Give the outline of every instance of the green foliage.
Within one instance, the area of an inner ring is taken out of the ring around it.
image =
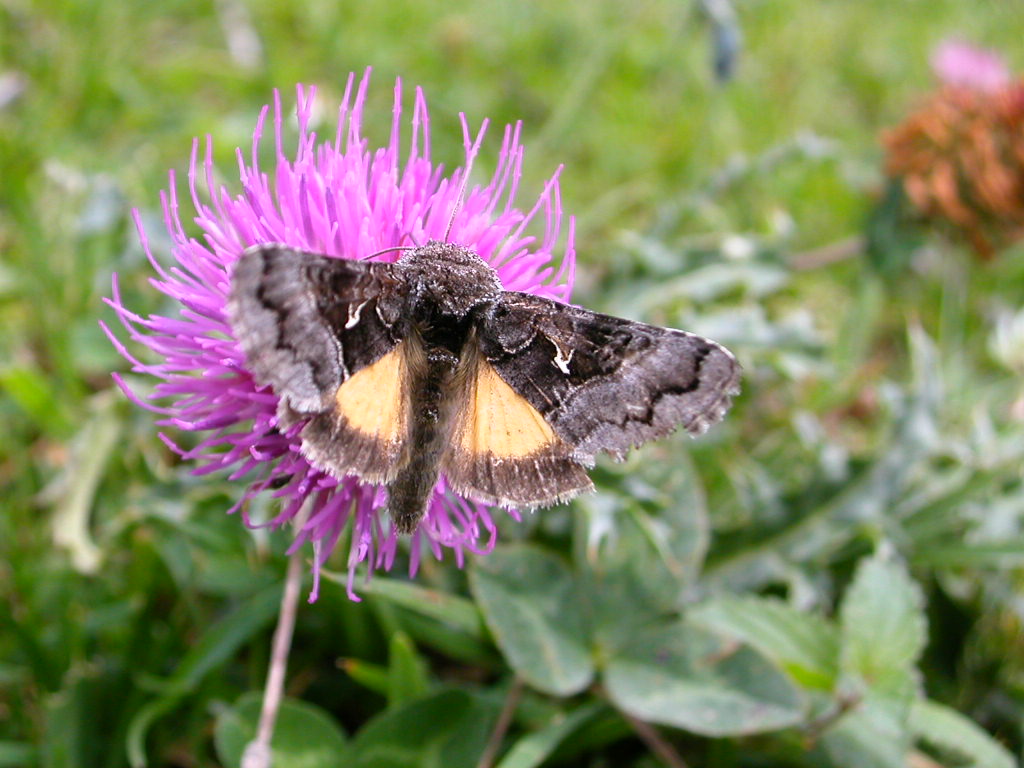
[[[834,688],[839,674],[839,631],[835,626],[820,615],[804,612],[775,598],[753,597],[725,597],[705,601],[690,611],[691,620],[723,636],[732,637],[757,649],[792,677],[796,682],[810,691],[829,691]]]
[[[473,768],[477,763],[497,713],[496,703],[479,694],[449,689],[409,703],[395,710],[388,710],[369,721],[356,736],[347,757],[347,764],[361,767],[400,768],[422,767],[427,768]]]
[[[640,719],[661,723],[707,736],[735,736],[779,730],[801,721],[801,708],[798,694],[791,684],[756,652],[749,648],[732,645],[713,635],[679,621],[639,632],[633,643],[609,660],[607,667],[607,684],[610,700],[623,710]]]
[[[347,600],[343,559],[329,562],[317,604],[301,606],[274,748],[277,766],[479,766],[482,754],[500,768],[658,764],[814,768],[1010,768],[1024,745],[1024,663],[1021,656],[1024,507],[1020,290],[1024,267],[1020,247],[985,265],[907,221],[902,199],[881,177],[877,136],[930,88],[929,47],[956,34],[1019,56],[1020,9],[1013,3],[816,3],[805,0],[735,3],[744,46],[733,81],[715,83],[707,19],[683,3],[565,3],[309,2],[120,3],[109,0],[14,1],[0,7],[0,416],[0,766],[237,766],[256,725],[289,538],[287,531],[250,530],[226,514],[242,489],[222,476],[193,477],[158,438],[153,416],[126,403],[108,376],[127,367],[96,326],[115,270],[128,303],[142,314],[162,310],[127,211],[137,205],[159,259],[167,254],[158,199],[168,168],[184,169],[192,135],[213,135],[215,161],[226,178],[272,88],[315,81],[331,105],[349,71],[375,66],[365,133],[384,140],[394,75],[426,88],[436,156],[450,165],[462,149],[457,117],[525,122],[524,192],[532,192],[562,162],[563,204],[576,218],[580,304],[710,335],[735,349],[745,368],[744,391],[726,421],[697,442],[677,435],[593,470],[599,493],[515,522],[500,515],[499,545],[491,555],[467,555],[467,573],[425,555],[418,577],[406,579],[404,551],[391,575],[355,581],[362,603]]]
[[[481,562],[472,572],[473,593],[502,654],[515,672],[536,689],[558,696],[568,696],[580,692],[592,681],[594,669],[586,643],[584,617],[578,589],[567,567],[556,558],[541,551],[527,548],[517,549],[504,548]]]
[[[330,715],[319,708],[304,702],[285,699],[281,703],[271,744],[273,764],[277,768],[328,768],[337,764],[339,754],[344,754],[346,739],[344,733]],[[239,698],[232,707],[219,715],[216,722],[215,739],[217,756],[224,768],[240,768],[245,747],[256,735],[260,715],[262,695],[250,693]]]
[[[944,755],[967,767],[1010,768],[1017,763],[1009,753],[974,723],[953,709],[934,702],[918,701],[911,707],[909,723],[914,735],[923,742],[934,746]]]

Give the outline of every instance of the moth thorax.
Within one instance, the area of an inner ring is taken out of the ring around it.
[[[396,263],[396,267],[408,281],[416,301],[429,310],[435,309],[443,314],[459,318],[465,317],[473,308],[496,300],[502,290],[502,285],[496,271],[471,250],[454,244],[431,241],[424,246],[410,251]]]

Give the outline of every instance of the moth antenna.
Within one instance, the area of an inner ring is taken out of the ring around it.
[[[466,191],[474,162],[489,122],[486,118],[482,123],[475,141],[471,143],[467,121],[464,113],[460,113],[460,120],[462,124],[464,139],[464,147],[467,157],[466,164],[455,203],[442,241],[447,242],[456,217],[463,205]]]
[[[393,251],[408,251],[415,250],[418,246],[393,246],[375,252],[361,258],[358,260],[370,260],[380,255]]]
[[[462,206],[465,190],[468,183],[469,174],[472,166],[471,159],[467,164],[463,179],[461,180],[459,192],[454,206],[451,213],[442,241],[447,242],[456,217]]]

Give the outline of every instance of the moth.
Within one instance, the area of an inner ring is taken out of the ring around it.
[[[680,426],[697,435],[722,418],[738,388],[740,366],[726,348],[700,336],[605,315],[530,294],[504,290],[496,272],[472,250],[452,243],[433,241],[407,251],[394,263],[347,260],[266,243],[246,249],[233,268],[227,309],[230,324],[257,384],[270,386],[279,398],[278,421],[281,430],[300,424],[301,451],[312,465],[337,477],[356,475],[365,482],[387,484],[390,516],[398,532],[413,533],[424,515],[440,473],[455,493],[492,505],[525,508],[558,504],[594,487],[586,472],[601,451],[621,460],[629,449],[668,434]]]

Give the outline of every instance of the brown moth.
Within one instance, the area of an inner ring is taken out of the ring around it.
[[[696,335],[604,315],[529,294],[504,290],[496,272],[471,250],[454,244],[434,241],[408,251],[394,264],[339,259],[272,244],[246,249],[234,268],[227,313],[255,380],[279,395],[278,417],[282,430],[301,422],[302,453],[315,466],[337,477],[352,475],[389,486],[389,512],[399,532],[413,532],[424,515],[440,473],[457,493],[489,504],[525,508],[559,503],[593,487],[586,471],[600,451],[621,459],[629,449],[683,427],[696,435],[722,418],[738,388],[740,369],[733,355],[721,345]]]

